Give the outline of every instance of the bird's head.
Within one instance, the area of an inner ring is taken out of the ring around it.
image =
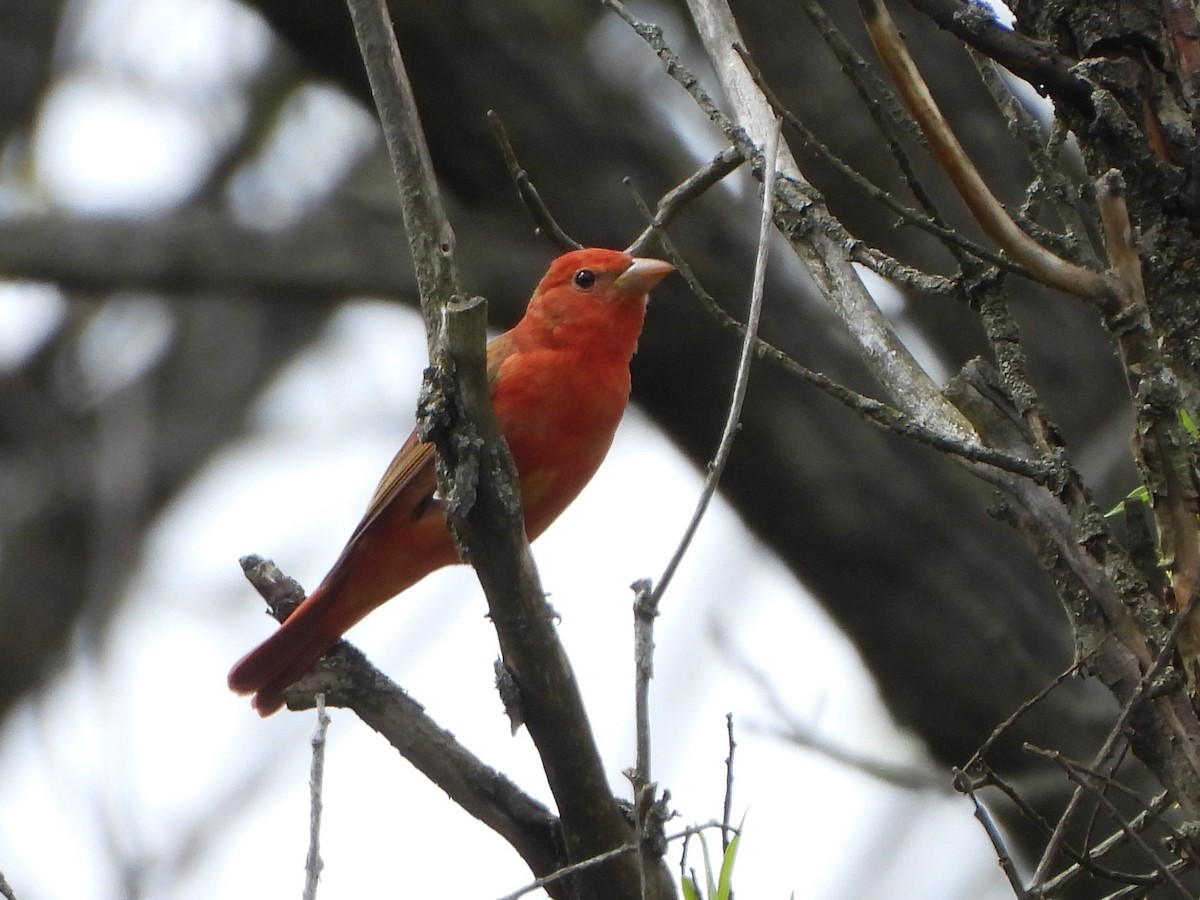
[[[630,336],[634,342],[641,329],[648,292],[675,268],[669,263],[651,258],[637,258],[620,251],[596,248],[587,248],[566,253],[553,261],[531,298],[526,317],[530,323],[565,340],[576,341],[607,335],[614,339]]]

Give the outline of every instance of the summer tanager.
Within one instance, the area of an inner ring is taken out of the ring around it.
[[[629,365],[643,324],[648,291],[674,269],[669,263],[605,249],[584,249],[567,253],[554,260],[533,294],[523,318],[512,329],[488,343],[487,369],[495,415],[511,450],[520,479],[526,531],[531,540],[541,534],[574,499],[596,471],[607,452],[631,391]],[[283,706],[282,691],[309,671],[345,631],[374,609],[440,567],[459,561],[438,499],[433,446],[412,433],[403,444],[379,484],[365,514],[329,573],[273,635],[239,661],[227,676],[231,690],[254,695],[253,706],[263,717]]]

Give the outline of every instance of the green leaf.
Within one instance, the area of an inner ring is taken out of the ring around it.
[[[701,898],[698,887],[695,882],[694,878],[689,876],[684,876],[682,883],[682,891],[684,900],[701,900]]]
[[[1150,502],[1150,496],[1148,488],[1144,485],[1140,485],[1128,494],[1125,499],[1117,504],[1105,514],[1105,518],[1111,518],[1124,512],[1126,503],[1131,502],[1137,502],[1148,505]]]
[[[729,843],[725,851],[720,873],[718,886],[715,896],[716,900],[728,900],[732,891],[732,874],[741,838],[740,830]]]
[[[1187,410],[1181,408],[1178,411],[1180,422],[1187,431],[1193,440],[1200,438],[1200,428]]]

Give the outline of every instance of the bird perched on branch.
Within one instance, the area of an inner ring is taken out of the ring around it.
[[[648,292],[674,269],[669,263],[596,248],[572,251],[555,259],[533,293],[522,320],[488,344],[487,369],[494,412],[517,465],[527,537],[535,539],[565,510],[595,473],[607,452],[631,392],[629,365],[643,324]],[[412,433],[389,465],[362,519],[324,580],[269,638],[239,661],[229,673],[228,684],[237,694],[254,694],[253,707],[266,717],[283,706],[283,690],[309,671],[345,631],[374,609],[435,570],[459,560],[438,499],[433,446]]]

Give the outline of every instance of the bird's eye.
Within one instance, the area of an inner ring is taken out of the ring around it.
[[[595,272],[590,269],[584,268],[575,272],[573,279],[575,285],[583,290],[589,290],[595,285],[597,278]]]

